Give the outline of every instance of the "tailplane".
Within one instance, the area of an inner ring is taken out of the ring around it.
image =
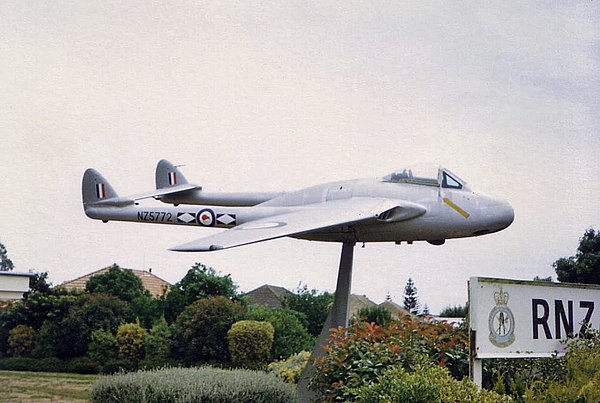
[[[82,196],[84,205],[98,204],[112,199],[117,199],[118,195],[114,189],[110,184],[99,172],[92,168],[90,168],[85,171],[82,182]]]
[[[156,181],[156,189],[162,189],[174,187],[179,185],[183,185],[188,184],[187,180],[177,167],[167,160],[163,159],[158,162],[156,169],[155,177]]]

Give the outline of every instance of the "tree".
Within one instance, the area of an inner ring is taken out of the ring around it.
[[[205,362],[229,362],[229,355],[227,344],[227,333],[233,323],[237,322],[244,315],[244,307],[238,302],[234,302],[222,296],[214,296],[198,300],[185,308],[183,312],[179,315],[172,327],[174,342],[174,353],[187,364],[195,364]]]
[[[233,300],[237,295],[236,291],[237,287],[229,275],[222,275],[213,269],[198,262],[190,269],[182,279],[171,287],[169,292],[165,298],[165,306],[164,310],[166,319],[170,323],[174,322],[178,315],[183,311],[185,307],[191,304],[198,299],[214,296],[222,296]]]
[[[34,348],[35,344],[36,331],[32,327],[24,325],[19,325],[9,331],[8,343],[9,347],[8,352],[12,357],[23,357],[30,356]]]
[[[552,264],[557,274],[558,281],[565,282],[592,284],[600,284],[600,233],[591,228],[586,230],[582,238],[580,238],[576,254],[567,258],[560,258]]]
[[[165,319],[163,317],[153,325],[153,326],[146,338],[145,345],[145,358],[142,363],[143,366],[152,368],[162,366],[168,363],[168,359],[171,351],[171,332]]]
[[[313,345],[313,339],[299,320],[297,312],[286,308],[272,308],[261,306],[250,306],[244,318],[248,320],[263,321],[271,323],[274,329],[274,338],[271,352],[271,356],[275,359],[286,358],[301,351],[311,349]]]
[[[95,275],[90,278],[86,284],[85,290],[91,293],[104,293],[113,295],[125,301],[131,302],[134,299],[144,295],[149,295],[149,293],[145,288],[141,280],[130,270],[120,268],[117,264],[113,264],[107,272]]]
[[[314,337],[318,337],[325,322],[334,298],[333,293],[324,292],[320,292],[315,289],[308,290],[307,285],[300,285],[294,293],[285,297],[282,305],[288,308],[302,313],[306,316],[307,322],[306,327],[309,333]]]
[[[440,313],[439,317],[454,318],[466,318],[466,317],[468,313],[468,303],[463,306],[459,305],[449,306],[449,305],[444,308]]]
[[[35,273],[30,277],[29,282],[29,290],[25,297],[32,293],[46,293],[50,291],[52,284],[48,282],[48,272],[41,273]]]
[[[7,255],[7,251],[5,247],[1,242],[0,245],[0,271],[9,271],[13,270],[14,266],[12,262],[8,257]]]
[[[101,329],[91,332],[91,340],[88,346],[88,354],[91,359],[103,366],[107,363],[117,358],[117,341],[115,336],[109,331]]]
[[[418,314],[420,306],[418,299],[417,293],[417,289],[411,277],[410,276],[404,290],[404,308],[414,315]]]

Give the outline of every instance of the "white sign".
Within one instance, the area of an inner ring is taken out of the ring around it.
[[[564,353],[565,347],[561,342],[569,335],[581,333],[588,326],[594,329],[600,329],[600,287],[590,285],[483,278],[470,278],[469,287],[470,323],[473,351],[473,358],[481,359],[492,358],[545,357]]]

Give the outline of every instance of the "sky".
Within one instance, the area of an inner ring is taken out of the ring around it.
[[[586,228],[600,228],[600,112],[600,2],[475,2],[263,1],[259,2],[137,1],[39,1],[7,0],[0,2],[0,239],[18,271],[48,271],[51,283],[58,284],[115,263],[132,269],[148,269],[165,280],[176,283],[196,261],[230,275],[244,292],[266,283],[294,289],[301,283],[323,291],[334,291],[341,245],[284,239],[210,253],[177,253],[166,250],[219,230],[88,220],[81,205],[81,177],[88,166],[98,169],[122,196],[153,190],[155,165],[162,157],[180,165],[188,179],[211,191],[288,191],[335,180],[380,176],[415,163],[432,162],[448,167],[478,191],[501,196],[512,204],[516,217],[511,227],[493,235],[447,241],[444,246],[371,244],[355,249],[352,291],[382,303],[387,294],[400,304],[407,278],[413,278],[421,302],[435,314],[446,306],[466,303],[468,277],[487,276],[514,279],[554,276],[552,263],[560,257],[573,255]]]

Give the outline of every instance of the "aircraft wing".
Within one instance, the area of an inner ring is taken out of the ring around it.
[[[424,207],[411,203],[394,200],[375,198],[352,198],[301,206],[290,212],[244,223],[223,232],[171,248],[172,251],[190,252],[219,250],[283,237],[308,233],[342,225],[348,225],[381,217],[385,220],[390,211],[406,210],[402,220],[418,216],[425,212]]]
[[[131,196],[128,196],[129,199],[136,200],[159,197],[164,195],[173,194],[184,192],[192,190],[201,189],[201,187],[193,184],[186,183],[184,184],[162,188],[152,191],[144,193]]]

